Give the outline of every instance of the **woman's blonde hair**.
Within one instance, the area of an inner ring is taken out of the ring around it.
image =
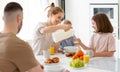
[[[48,16],[47,14],[48,18],[51,13],[54,14],[54,15],[59,13],[60,12],[64,13],[62,9],[59,7],[55,6],[54,2],[53,4],[52,2],[49,7],[48,5],[45,9],[46,11],[47,8],[51,8],[48,10]]]

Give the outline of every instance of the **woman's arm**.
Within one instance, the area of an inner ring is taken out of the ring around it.
[[[43,34],[50,33],[55,31],[59,29],[62,29],[66,31],[70,29],[70,26],[69,25],[61,24],[57,24],[59,25],[48,26],[44,28],[43,28],[39,31]]]
[[[58,43],[55,43],[54,48],[55,46],[55,52],[57,52],[58,51],[60,46],[60,42],[56,42]]]

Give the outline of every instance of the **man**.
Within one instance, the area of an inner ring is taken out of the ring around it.
[[[43,72],[43,68],[42,67],[35,58],[32,51],[31,47],[25,42],[17,37],[16,34],[19,33],[20,30],[22,26],[23,15],[23,11],[22,7],[17,3],[15,2],[11,2],[9,3],[8,3],[4,9],[4,14],[3,18],[4,22],[4,26],[3,30],[0,34],[0,72]]]

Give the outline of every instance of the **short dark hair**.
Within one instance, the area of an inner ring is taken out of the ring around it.
[[[96,23],[97,28],[97,32],[108,33],[112,33],[113,31],[113,27],[109,19],[106,14],[102,13],[99,13],[95,15],[92,17],[92,21],[93,19]]]
[[[20,4],[19,4],[15,2],[11,2],[7,4],[4,9],[4,12],[12,12],[20,10],[23,11],[23,9]]]

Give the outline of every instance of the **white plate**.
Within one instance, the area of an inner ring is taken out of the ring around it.
[[[57,63],[49,63],[51,64],[44,63],[45,66],[57,66],[62,64],[59,62]]]
[[[78,47],[76,46],[66,46],[65,48],[64,46],[64,51],[67,52],[68,52],[72,53],[77,51]]]

